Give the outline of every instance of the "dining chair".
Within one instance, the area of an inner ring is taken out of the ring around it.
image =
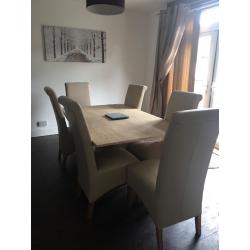
[[[202,95],[197,93],[192,92],[178,91],[173,91],[170,97],[166,112],[164,118],[168,121],[170,121],[173,113],[174,113],[177,111],[181,111],[185,110],[196,109],[197,108],[199,103],[202,99]]]
[[[163,250],[163,245],[162,230],[163,228],[194,217],[197,237],[201,235],[202,196],[209,163],[218,134],[219,130],[219,109],[208,109],[206,110],[198,110],[180,111],[173,114],[164,141],[160,158],[146,160],[139,163],[133,164],[128,167],[128,187],[135,192],[142,201],[149,212],[155,224],[157,237],[158,250]]]
[[[59,140],[59,148],[58,159],[60,162],[61,158],[62,155],[63,159],[63,166],[66,164],[67,158],[70,155],[75,151],[73,140],[71,133],[67,127],[64,115],[61,108],[59,102],[58,104],[58,99],[53,89],[47,86],[43,89],[49,97],[53,108],[57,123],[58,128]]]
[[[173,91],[170,97],[169,103],[168,104],[166,113],[164,119],[169,123],[171,119],[173,113],[177,111],[181,111],[186,110],[195,109],[199,106],[198,105],[202,98],[202,95],[195,93],[191,92],[177,91]],[[158,139],[146,139],[128,145],[127,149],[135,155],[140,159],[143,160],[153,158],[159,158],[160,156],[161,151],[162,141]]]
[[[78,103],[83,107],[84,106],[89,106],[91,105],[89,91],[89,83],[85,82],[66,82],[65,84],[66,96],[67,96]]]
[[[145,93],[147,89],[147,86],[143,85],[130,84],[128,87],[126,95],[124,104],[131,107],[141,110],[142,105]]]
[[[88,209],[87,218],[90,219],[94,208],[95,201],[101,197],[102,195],[115,188],[126,183],[126,169],[127,165],[138,162],[137,158],[123,148],[119,147],[108,147],[98,150],[94,150],[83,114],[81,108],[78,103],[67,97],[63,96],[59,97],[59,101],[64,107],[72,131],[76,149],[76,153],[78,170],[78,182],[80,187],[88,199]]]

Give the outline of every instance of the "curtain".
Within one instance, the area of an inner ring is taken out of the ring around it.
[[[200,28],[199,26],[200,10],[196,11],[192,11],[189,15],[186,22],[185,31],[182,38],[179,48],[169,73],[169,77],[166,80],[166,86],[167,84],[166,93],[167,98],[166,103],[167,103],[173,90],[177,90],[188,91],[193,92],[194,88],[195,75],[195,71],[197,56],[198,45]]]
[[[160,13],[158,37],[155,66],[153,82],[151,93],[150,108],[152,114],[162,117],[164,116],[165,112],[167,87],[165,83],[169,72],[179,47],[185,28],[186,19],[187,19],[189,11],[186,5],[181,4],[172,6],[165,11],[161,11]]]
[[[217,0],[177,0],[169,3],[166,11],[161,11],[160,15],[158,37],[155,65],[154,75],[151,93],[150,106],[150,110],[152,114],[162,117],[164,117],[168,100],[173,90],[193,91],[194,87],[195,68],[196,64],[199,35],[199,19],[201,10],[207,8],[217,6],[219,1]]]

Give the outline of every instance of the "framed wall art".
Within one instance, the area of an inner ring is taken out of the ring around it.
[[[82,29],[74,28],[70,28],[54,26],[48,26],[44,25],[43,30],[45,53],[45,60],[53,62],[75,62],[104,63],[106,60],[106,32],[100,31]]]

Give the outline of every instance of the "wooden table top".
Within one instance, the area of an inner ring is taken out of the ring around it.
[[[167,130],[168,122],[160,118],[139,110],[131,108],[127,106],[120,104],[115,104],[113,105],[103,105],[83,107],[82,110],[90,135],[91,140],[96,147],[100,147],[112,145],[123,144],[134,142],[139,140],[152,138],[157,139],[164,139],[166,128]],[[129,119],[119,120],[111,120],[105,117],[105,113],[122,113],[129,116]]]

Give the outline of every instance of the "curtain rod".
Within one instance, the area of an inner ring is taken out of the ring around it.
[[[175,5],[182,4],[186,4],[192,6],[215,6],[219,5],[219,0],[174,0],[176,1],[172,1],[168,3],[167,2],[167,7],[171,7]]]
[[[219,4],[218,0],[210,0],[206,1],[202,0],[191,1],[183,0],[175,0],[177,1],[173,1],[169,3],[168,2],[167,8],[164,10],[160,10],[160,12],[156,13],[156,15],[160,15],[162,13],[167,13],[169,7],[172,7],[179,4],[187,4],[185,5],[190,6],[191,11],[202,10],[210,8],[219,6]]]

